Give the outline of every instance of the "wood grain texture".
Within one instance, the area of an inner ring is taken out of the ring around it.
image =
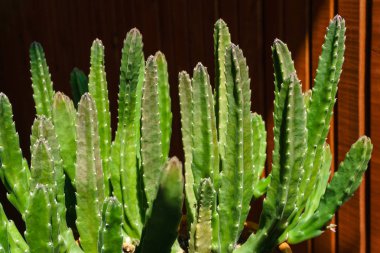
[[[280,38],[287,44],[290,51],[291,51],[298,77],[301,81],[303,91],[310,89],[310,46],[309,42],[310,36],[309,30],[310,14],[310,0],[294,0],[292,1],[285,1],[283,6],[284,24],[283,38]],[[307,241],[292,247],[294,251],[309,253],[311,249],[311,241]]]
[[[280,39],[284,37],[284,28],[285,24],[284,19],[284,4],[285,0],[268,0],[263,2],[264,13],[271,13],[271,15],[264,15],[263,20],[263,44],[264,60],[263,64],[264,66],[264,86],[265,108],[262,115],[266,125],[267,135],[267,149],[266,174],[270,173],[272,163],[273,139],[273,112],[274,90],[274,84],[272,56],[271,46],[276,38]]]
[[[243,51],[249,67],[249,72],[251,79],[252,101],[252,111],[256,112],[261,115],[263,114],[265,105],[264,96],[264,67],[262,63],[264,60],[264,55],[261,49],[263,48],[263,0],[252,1],[248,0],[239,1],[238,10],[239,13],[238,18],[239,27],[238,34],[239,45]],[[246,35],[250,33],[250,37]]]
[[[349,149],[351,145],[357,138],[365,133],[365,93],[365,42],[366,44],[365,35],[366,21],[365,12],[366,10],[365,1],[341,0],[338,3],[338,12],[345,18],[347,28],[346,37],[347,35],[346,45],[345,60],[338,93],[338,111],[336,120],[337,126],[336,138],[337,136],[336,148],[338,161],[342,161],[346,153]],[[338,252],[366,253],[366,219],[365,215],[366,211],[365,200],[365,181],[363,183],[350,201],[343,205],[339,212],[337,237],[338,243]]]
[[[165,54],[168,64],[173,116],[173,130],[170,154],[178,156],[183,160],[183,154],[181,141],[178,93],[178,71],[185,70],[191,73],[196,63],[200,61],[209,68],[210,80],[214,80],[213,39],[213,24],[219,18],[223,18],[229,26],[233,41],[243,49],[250,69],[253,110],[262,115],[266,123],[268,135],[268,156],[265,173],[270,172],[273,143],[273,71],[270,47],[276,37],[288,44],[294,58],[298,76],[302,81],[304,90],[312,86],[328,20],[338,13],[346,19],[347,27],[346,57],[338,93],[338,103],[328,140],[334,155],[333,169],[343,159],[351,144],[362,134],[369,132],[374,143],[374,150],[370,171],[365,182],[352,200],[342,207],[334,222],[338,222],[338,233],[327,231],[321,236],[309,242],[293,247],[295,253],[316,253],[377,252],[380,246],[380,212],[378,212],[380,200],[380,133],[380,37],[380,0],[238,0],[170,0],[58,1],[38,0],[34,1],[4,0],[0,2],[0,91],[8,95],[13,105],[16,127],[20,135],[21,147],[28,158],[30,129],[34,115],[28,53],[30,43],[35,40],[41,42],[44,47],[55,88],[70,95],[69,74],[73,67],[78,67],[88,73],[91,42],[98,37],[105,45],[105,58],[112,119],[112,126],[116,127],[117,98],[121,49],[125,35],[132,27],[137,27],[143,35],[145,57],[160,50]],[[259,201],[255,201],[250,218],[257,221],[261,210]],[[21,218],[7,205],[11,217],[16,220]],[[0,186],[0,200],[5,202],[5,191]],[[370,37],[370,43],[365,44]]]
[[[248,0],[239,1],[238,8],[238,22],[239,26],[238,33],[238,37],[239,45],[243,51],[249,67],[249,72],[251,80],[251,84],[252,96],[251,95],[252,106],[251,110],[261,115],[263,115],[265,107],[265,102],[264,89],[265,85],[264,80],[264,67],[262,63],[264,59],[264,55],[261,49],[263,46],[263,3],[265,0],[252,1]],[[256,201],[250,205],[252,206],[248,219],[258,224],[260,214],[262,209],[262,201]],[[247,34],[251,34],[251,36],[246,36]]]
[[[324,40],[326,26],[328,25],[329,20],[333,18],[334,14],[334,0],[312,0],[311,6],[311,27],[310,31],[311,45],[311,59],[310,63],[311,81],[311,87],[313,84],[316,73],[316,71],[318,64],[319,56],[321,53]],[[317,252],[336,253],[336,234],[328,229],[320,236],[312,240],[312,252]],[[328,137],[328,141],[334,160],[334,152],[335,148],[334,143],[334,116],[330,124],[330,131]],[[333,162],[331,170],[334,171],[334,164]],[[335,223],[335,217],[332,222]]]
[[[159,29],[161,31],[160,40],[161,47],[159,50],[163,52],[165,55],[168,65],[170,89],[170,93],[172,105],[179,105],[178,86],[178,73],[184,69],[189,69],[188,55],[188,51],[182,49],[179,45],[181,43],[186,43],[188,40],[188,36],[185,28],[188,21],[186,13],[187,3],[185,0],[174,1],[170,0],[164,0],[160,2],[159,9],[159,18],[160,22]],[[172,134],[170,152],[170,156],[176,156],[182,160],[184,160],[183,152],[182,148],[180,131],[173,131]],[[172,106],[172,110],[173,118],[172,125],[174,129],[180,129],[180,114],[178,107]],[[177,10],[174,12],[172,11],[172,7]],[[171,41],[174,43],[167,43],[167,41]]]
[[[370,102],[370,129],[371,139],[374,145],[370,167],[369,179],[370,185],[370,196],[369,200],[370,212],[369,222],[370,228],[370,233],[369,237],[370,245],[369,249],[371,253],[379,252],[380,244],[380,176],[380,98],[380,23],[380,0],[374,0],[372,4],[372,22],[371,26],[372,28],[370,58],[370,92],[369,96]]]
[[[295,0],[293,1],[287,1],[284,5],[284,37],[280,38],[287,44],[289,49],[292,53],[298,78],[301,80],[304,91],[310,88],[310,46],[309,42],[310,35],[309,31],[310,13],[310,0]]]

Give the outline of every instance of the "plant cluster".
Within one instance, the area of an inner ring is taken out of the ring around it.
[[[0,92],[0,178],[8,192],[7,198],[20,213],[26,226],[24,234],[9,220],[0,203],[0,252],[75,252],[130,252],[143,253],[147,252],[236,253],[270,252],[283,242],[295,244],[320,235],[341,205],[350,198],[359,186],[372,152],[372,145],[368,137],[362,136],[352,147],[329,181],[332,154],[326,141],[344,58],[345,22],[339,15],[329,22],[312,90],[303,92],[287,45],[276,39],[271,50],[275,75],[274,128],[274,142],[272,171],[266,178],[262,178],[266,160],[267,138],[265,126],[261,116],[251,112],[251,96],[249,72],[242,50],[232,43],[227,25],[221,20],[216,21],[214,32],[215,84],[213,91],[207,69],[199,62],[194,69],[192,77],[184,71],[179,74],[179,88],[183,145],[185,154],[184,177],[181,162],[175,157],[169,158],[172,118],[167,65],[164,55],[160,51],[145,60],[141,33],[135,28],[127,34],[122,50],[118,102],[118,121],[114,139],[112,139],[107,83],[104,65],[104,47],[99,39],[92,43],[89,77],[76,68],[71,75],[73,101],[61,92],[55,92],[41,44],[33,43],[30,48],[31,72],[36,115],[32,128],[30,165],[21,153],[10,102],[4,94]],[[241,236],[253,200],[264,196],[263,209],[257,229],[243,242]],[[186,223],[182,223],[185,232],[179,245],[178,235],[184,199],[186,208]]]

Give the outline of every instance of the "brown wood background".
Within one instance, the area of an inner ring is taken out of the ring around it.
[[[85,0],[77,1],[40,0],[34,1],[0,0],[0,91],[6,93],[13,104],[16,125],[24,152],[28,157],[30,128],[34,115],[29,67],[28,50],[30,43],[35,40],[43,44],[56,90],[70,94],[69,73],[75,65],[88,73],[90,46],[93,39],[100,38],[106,47],[106,67],[113,126],[115,126],[120,55],[123,39],[127,31],[133,27],[139,28],[144,38],[144,49],[146,57],[159,49],[166,55],[169,66],[174,119],[171,154],[183,158],[179,121],[177,75],[180,70],[191,71],[199,60],[209,67],[209,72],[213,77],[213,24],[220,16],[228,23],[233,41],[241,46],[249,63],[253,94],[253,110],[263,115],[267,124],[270,150],[272,145],[273,73],[269,47],[276,37],[286,41],[293,54],[299,76],[305,88],[311,88],[326,27],[330,18],[338,13],[346,19],[347,33],[345,61],[338,93],[338,101],[329,139],[334,155],[335,167],[342,159],[352,143],[362,134],[370,135],[374,144],[374,151],[371,163],[364,182],[352,200],[342,207],[334,221],[338,225],[336,234],[328,231],[318,238],[294,247],[294,252],[330,252],[353,253],[380,252],[380,55],[380,0],[168,0],[120,0],[98,1]],[[18,219],[13,209],[8,206],[11,218]],[[4,201],[4,189],[0,187],[0,198]]]

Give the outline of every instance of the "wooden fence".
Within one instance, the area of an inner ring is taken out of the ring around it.
[[[355,252],[380,252],[380,160],[380,0],[177,0],[172,0],[56,1],[47,0],[43,1],[1,0],[0,5],[0,91],[6,93],[13,104],[16,124],[23,150],[28,155],[30,128],[34,115],[29,67],[28,50],[30,42],[37,40],[44,45],[55,88],[69,94],[71,90],[68,83],[70,70],[76,66],[88,72],[90,47],[93,38],[101,38],[106,48],[106,66],[113,126],[115,126],[117,89],[121,49],[124,36],[129,29],[136,26],[140,29],[144,37],[144,50],[147,57],[159,49],[165,53],[169,66],[174,119],[171,154],[183,158],[180,131],[179,107],[177,81],[178,72],[182,70],[191,71],[199,60],[209,67],[209,73],[213,75],[213,24],[220,16],[228,23],[233,41],[241,46],[249,63],[253,94],[253,110],[263,115],[268,127],[269,155],[272,147],[273,75],[270,47],[276,37],[286,42],[293,53],[298,74],[305,89],[312,87],[316,67],[328,21],[338,12],[346,19],[347,33],[345,61],[338,93],[338,100],[329,140],[334,156],[334,168],[341,161],[352,143],[363,134],[370,135],[374,144],[374,151],[371,163],[364,182],[353,198],[341,208],[334,222],[338,225],[336,233],[328,231],[318,238],[294,247],[294,252]],[[4,189],[0,188],[0,198],[4,200]],[[17,220],[17,214],[10,215]]]

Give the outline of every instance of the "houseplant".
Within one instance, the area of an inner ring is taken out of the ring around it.
[[[91,48],[91,66],[88,81],[88,92],[76,97],[81,97],[76,110],[72,101],[60,92],[54,92],[52,83],[43,50],[40,44],[32,43],[30,50],[32,81],[37,115],[32,128],[31,145],[31,164],[30,169],[20,150],[18,136],[13,122],[10,102],[4,94],[0,94],[0,132],[1,164],[0,177],[8,192],[8,199],[22,215],[26,225],[25,240],[11,221],[8,221],[2,208],[0,210],[2,235],[0,243],[4,252],[121,252],[123,243],[125,250],[134,251],[137,246],[136,252],[151,252],[151,247],[171,248],[176,239],[177,229],[181,216],[183,197],[182,165],[177,158],[168,159],[171,130],[171,113],[166,59],[161,52],[149,57],[145,64],[142,48],[142,37],[137,29],[133,29],[127,34],[123,47],[120,73],[118,124],[115,139],[111,141],[110,119],[107,84],[104,68],[104,48],[100,40],[95,40]],[[75,90],[87,90],[87,83],[74,72],[72,83]]]
[[[274,143],[272,173],[265,178],[261,178],[266,158],[266,129],[260,116],[251,112],[251,95],[248,69],[242,50],[231,42],[227,25],[222,20],[216,21],[214,34],[216,75],[214,93],[206,69],[201,63],[196,66],[192,78],[185,72],[179,73],[179,81],[182,133],[185,156],[185,186],[182,174],[182,166],[177,158],[168,159],[172,120],[166,59],[160,51],[144,60],[141,34],[134,28],[128,33],[123,46],[120,72],[118,122],[114,141],[111,136],[107,83],[104,68],[104,48],[99,40],[95,40],[91,49],[91,66],[88,80],[76,69],[72,75],[74,103],[63,94],[54,90],[41,44],[33,43],[30,48],[32,80],[37,117],[32,127],[30,166],[21,153],[13,120],[11,105],[5,94],[0,94],[0,177],[8,192],[8,199],[22,215],[26,228],[24,237],[7,217],[0,205],[0,252],[144,252],[182,252],[176,238],[181,216],[184,185],[186,198],[187,235],[191,239],[181,246],[191,252],[269,252],[283,242],[298,243],[321,234],[337,209],[352,195],[359,186],[371,155],[372,145],[368,137],[361,137],[352,147],[329,183],[331,156],[326,140],[343,62],[345,21],[337,15],[329,24],[313,90],[303,93],[287,45],[276,39],[272,48],[275,74],[274,129]],[[265,195],[264,205],[257,231],[245,242],[239,241],[250,206],[251,199]]]
[[[276,39],[272,47],[272,56],[275,75],[274,128],[274,144],[272,170],[266,179],[260,179],[264,167],[266,152],[266,134],[264,123],[259,115],[251,112],[251,97],[249,72],[242,50],[231,42],[227,26],[222,20],[216,21],[214,35],[215,73],[215,90],[213,94],[206,68],[200,63],[195,67],[192,80],[185,71],[179,74],[183,141],[185,154],[185,187],[189,226],[190,252],[234,252],[238,253],[259,252],[270,252],[278,245],[284,242],[295,244],[319,235],[324,231],[335,224],[327,225],[339,207],[350,198],[359,186],[371,155],[372,145],[368,137],[363,136],[353,145],[329,183],[332,156],[326,140],[328,132],[344,57],[345,21],[338,15],[330,21],[320,57],[313,89],[303,93],[289,50],[283,42]],[[250,208],[251,199],[259,197],[266,193],[258,229],[241,245],[239,240]]]

